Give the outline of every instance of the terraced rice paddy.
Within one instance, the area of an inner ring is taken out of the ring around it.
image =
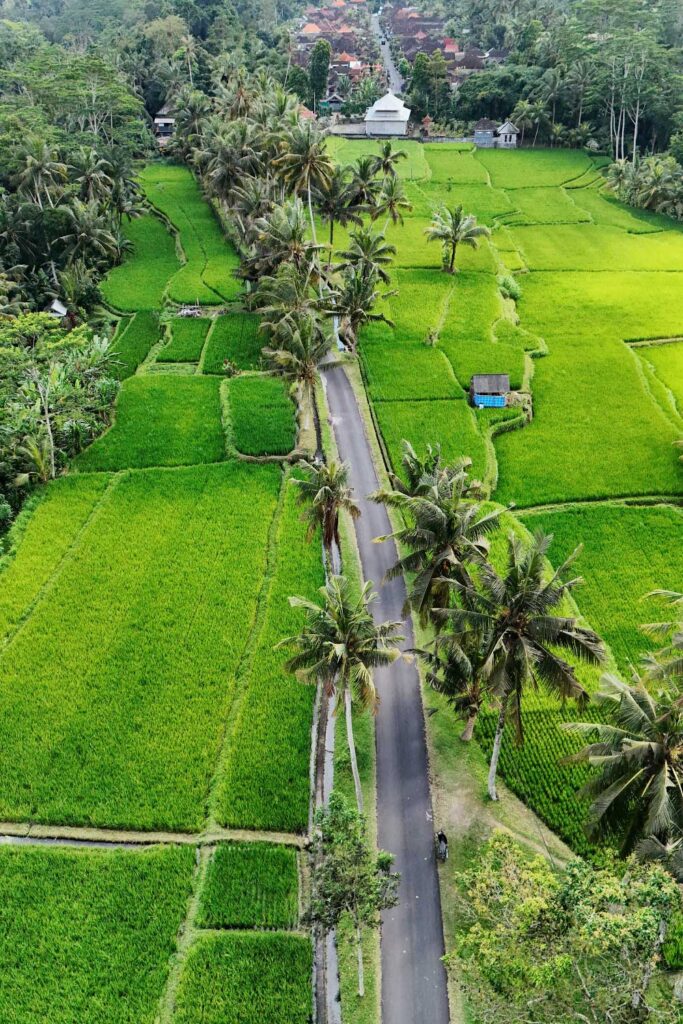
[[[654,587],[682,588],[681,513],[674,505],[683,491],[683,472],[673,442],[682,434],[683,343],[631,346],[640,339],[675,339],[683,336],[683,317],[678,297],[683,289],[683,230],[669,219],[628,209],[602,192],[601,162],[577,151],[463,151],[462,147],[429,143],[423,149],[429,172],[406,187],[414,208],[404,225],[387,231],[398,250],[391,280],[397,291],[382,307],[395,326],[367,328],[360,347],[368,393],[389,460],[398,468],[403,437],[418,447],[439,441],[448,458],[471,455],[475,472],[494,488],[492,498],[516,505],[526,526],[555,533],[553,557],[560,560],[582,541],[586,544],[577,564],[587,583],[577,596],[581,612],[607,641],[618,666],[625,673],[649,645],[639,626],[657,615],[641,597]],[[571,743],[558,726],[570,713],[545,697],[529,701],[524,749],[516,750],[512,734],[503,741],[502,771],[511,787],[577,850],[587,849],[583,829],[585,806],[575,796],[582,775],[557,765]],[[477,252],[458,251],[458,273],[452,277],[440,273],[440,249],[425,242],[424,229],[438,203],[462,204],[493,230]],[[474,373],[509,373],[512,389],[531,390],[534,420],[519,430],[522,419],[512,411],[474,413],[465,396]],[[487,753],[492,742],[495,715],[483,715],[478,734]],[[504,297],[499,284],[504,274],[514,275],[517,302]],[[591,691],[597,684],[597,674],[580,671]],[[649,500],[626,508],[614,499]],[[341,155],[351,159],[350,142]]]
[[[156,165],[142,174],[148,197],[178,232],[179,248],[161,218],[148,214],[129,225],[135,251],[104,283],[106,301],[131,316],[122,319],[113,344],[116,373],[123,382],[111,428],[77,460],[71,471],[28,502],[13,530],[0,565],[0,672],[0,817],[15,824],[116,829],[122,842],[155,832],[167,846],[122,851],[0,847],[3,900],[0,933],[0,1018],[19,1024],[147,1024],[218,1020],[308,1022],[311,997],[311,940],[299,927],[299,866],[296,848],[268,843],[232,843],[199,850],[195,834],[227,822],[243,830],[304,831],[308,824],[310,732],[314,694],[282,670],[285,653],[272,648],[297,626],[287,600],[293,590],[312,596],[323,578],[319,543],[306,544],[287,469],[267,459],[242,460],[234,443],[247,452],[289,452],[296,443],[295,409],[280,379],[257,373],[262,342],[256,318],[223,304],[237,295],[236,258],[187,169]],[[207,306],[200,318],[179,318],[176,304],[199,301]],[[251,374],[223,381],[225,358]],[[185,936],[186,955],[177,956],[179,934]]]

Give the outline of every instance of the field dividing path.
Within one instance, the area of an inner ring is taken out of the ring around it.
[[[402,659],[375,673],[381,703],[376,722],[378,834],[379,846],[396,855],[395,867],[401,874],[399,907],[384,913],[382,931],[382,1018],[385,1024],[449,1024],[446,972],[440,958],[444,955],[443,927],[433,840],[433,827],[424,718],[417,665]],[[398,558],[394,541],[376,544],[374,538],[392,532],[386,509],[366,499],[379,485],[361,413],[344,367],[331,365],[323,374],[330,414],[340,456],[350,464],[350,481],[363,514],[354,522],[364,578],[372,580],[379,597],[371,608],[377,621],[401,620],[406,591],[402,577],[381,585],[385,574]],[[414,646],[411,617],[403,621],[404,649]]]

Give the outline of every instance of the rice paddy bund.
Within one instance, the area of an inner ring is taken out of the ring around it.
[[[643,595],[656,588],[679,588],[683,578],[682,511],[683,471],[674,442],[683,432],[682,354],[683,229],[672,220],[624,207],[605,192],[600,160],[578,151],[474,150],[457,145],[399,142],[409,157],[398,166],[413,208],[402,225],[388,227],[387,236],[397,249],[389,288],[396,291],[381,306],[394,327],[373,324],[364,330],[360,347],[363,376],[386,457],[394,470],[400,469],[401,441],[406,438],[418,449],[438,442],[449,459],[467,455],[495,501],[514,505],[520,526],[554,534],[552,557],[558,562],[584,543],[576,569],[587,581],[577,594],[580,611],[609,645],[614,667],[627,676],[649,644],[640,627],[654,615]],[[587,807],[577,795],[582,772],[558,765],[560,758],[578,748],[577,740],[560,730],[560,723],[576,713],[541,695],[533,695],[525,716],[526,745],[516,749],[512,730],[504,736],[501,770],[509,786],[579,853],[588,849],[583,828]],[[441,273],[439,245],[427,243],[425,231],[435,207],[460,204],[492,230],[476,250],[458,249],[455,275]],[[527,421],[516,408],[474,410],[467,399],[471,377],[483,373],[508,373],[511,390],[531,394],[533,414]],[[485,712],[475,734],[488,754],[495,729],[495,714]],[[333,140],[331,152],[342,164],[354,159],[354,143]],[[579,669],[583,682],[592,692],[600,674]],[[337,246],[344,248],[347,233],[338,228]]]
[[[272,647],[297,627],[287,598],[294,592],[312,596],[323,580],[319,544],[306,544],[288,468],[276,460],[296,446],[295,406],[280,380],[260,371],[258,321],[240,307],[237,258],[188,170],[155,163],[140,175],[150,210],[127,227],[134,251],[104,282],[105,299],[121,316],[113,344],[121,386],[111,427],[20,515],[1,566],[0,816],[20,829],[22,823],[165,834],[165,845],[117,850],[0,847],[3,901],[0,949],[0,1019],[32,1024],[49,1018],[57,1024],[143,1024],[223,1020],[227,1002],[243,1021],[308,1024],[312,946],[300,923],[298,837],[308,825],[310,735],[314,694],[282,670],[285,653]],[[256,842],[197,845],[199,834],[224,827],[259,831]],[[288,847],[267,843],[269,831],[288,837]],[[201,316],[180,316],[182,306],[197,304]],[[247,373],[229,381],[225,362]]]

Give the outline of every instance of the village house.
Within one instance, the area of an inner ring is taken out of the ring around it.
[[[172,116],[171,109],[169,104],[165,104],[158,112],[153,121],[153,128],[157,141],[160,146],[165,146],[173,134],[175,125],[175,117]]]
[[[487,118],[482,118],[474,125],[474,144],[481,148],[515,148],[517,144],[517,137],[520,131],[509,119],[500,125]]]
[[[392,92],[388,92],[371,106],[367,111],[364,118],[366,129],[366,134],[371,137],[382,136],[401,136],[406,134],[408,122],[410,117],[410,111],[399,97],[395,96]]]

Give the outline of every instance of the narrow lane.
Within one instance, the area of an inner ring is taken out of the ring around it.
[[[396,869],[401,872],[400,906],[384,914],[382,932],[382,1016],[384,1024],[449,1024],[446,974],[441,960],[444,950],[440,897],[433,843],[433,827],[424,720],[418,672],[414,663],[402,660],[375,674],[381,703],[376,722],[378,831],[380,846],[396,855]],[[367,501],[366,496],[379,487],[372,454],[358,405],[344,368],[336,365],[323,373],[331,418],[340,456],[350,464],[350,480],[362,513],[355,526],[364,577],[373,581],[379,596],[372,609],[376,620],[401,620],[406,593],[404,581],[398,578],[381,586],[384,575],[397,558],[394,542],[374,543],[374,537],[391,532],[386,508]],[[406,648],[414,644],[411,618],[405,620],[403,630]]]
[[[387,73],[390,89],[393,93],[397,94],[401,92],[403,85],[403,79],[394,62],[388,41],[384,36],[379,23],[379,18],[378,14],[373,14],[371,18],[371,25],[372,31],[377,40],[381,56]]]

